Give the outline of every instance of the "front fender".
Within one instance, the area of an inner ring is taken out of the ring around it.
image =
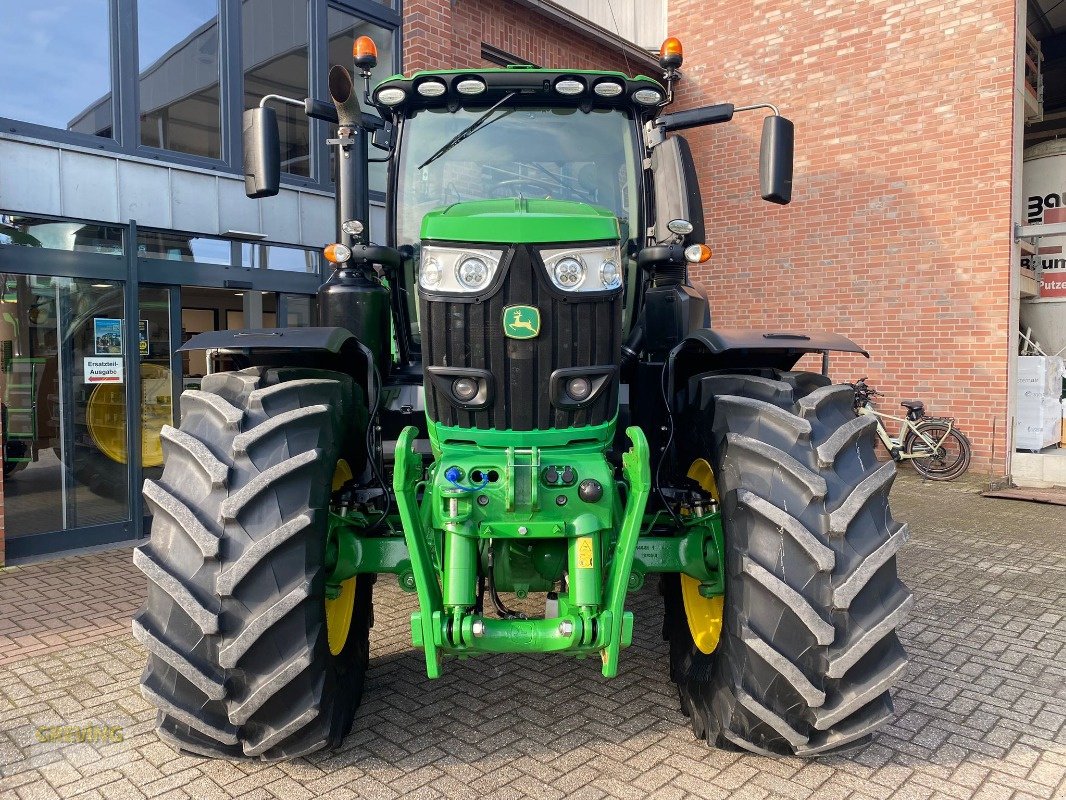
[[[848,352],[858,353],[869,359],[869,353],[850,339],[836,333],[768,330],[701,328],[689,334],[678,349],[678,359],[699,360],[701,369],[766,368],[789,370],[807,353]]]

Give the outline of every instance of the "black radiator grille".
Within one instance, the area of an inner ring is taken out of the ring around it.
[[[550,285],[539,257],[529,246],[516,246],[500,263],[506,273],[495,293],[479,302],[458,302],[449,298],[420,298],[424,365],[488,370],[494,376],[495,396],[486,409],[474,410],[460,408],[426,377],[425,386],[428,417],[446,425],[483,429],[538,430],[600,424],[613,418],[617,408],[617,375],[590,406],[572,411],[554,407],[549,398],[549,379],[554,369],[616,365],[620,352],[622,292],[586,299],[574,294],[566,295]],[[502,321],[504,309],[513,305],[532,305],[540,310],[541,328],[538,336],[524,341],[504,337]]]

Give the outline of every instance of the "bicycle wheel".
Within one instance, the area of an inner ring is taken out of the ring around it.
[[[971,446],[967,438],[952,425],[949,420],[930,419],[917,423],[917,429],[934,444],[939,443],[939,447],[933,448],[913,431],[908,431],[903,443],[903,451],[920,474],[931,480],[952,480],[963,474],[968,468],[971,458]]]

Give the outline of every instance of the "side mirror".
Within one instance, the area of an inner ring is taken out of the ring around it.
[[[276,112],[269,107],[255,107],[245,111],[242,119],[243,163],[246,195],[250,198],[270,197],[278,194],[280,186],[280,151],[279,136]]]
[[[762,199],[781,205],[791,202],[792,194],[794,150],[794,124],[786,118],[778,115],[772,115],[764,119],[760,151],[760,186]]]

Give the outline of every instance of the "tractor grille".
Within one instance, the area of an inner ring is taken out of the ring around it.
[[[610,420],[617,410],[618,379],[615,373],[594,401],[583,409],[562,409],[553,405],[549,396],[550,375],[559,368],[617,366],[621,342],[622,293],[585,299],[579,295],[563,293],[551,285],[536,249],[520,244],[505,254],[500,267],[507,271],[493,294],[479,298],[479,302],[459,302],[445,297],[429,299],[419,294],[424,365],[454,368],[465,367],[492,373],[495,393],[486,408],[474,410],[462,408],[426,375],[425,388],[428,417],[445,425],[482,429],[539,430],[600,424]],[[503,336],[503,309],[513,305],[530,305],[540,310],[541,327],[538,337],[521,341]]]

